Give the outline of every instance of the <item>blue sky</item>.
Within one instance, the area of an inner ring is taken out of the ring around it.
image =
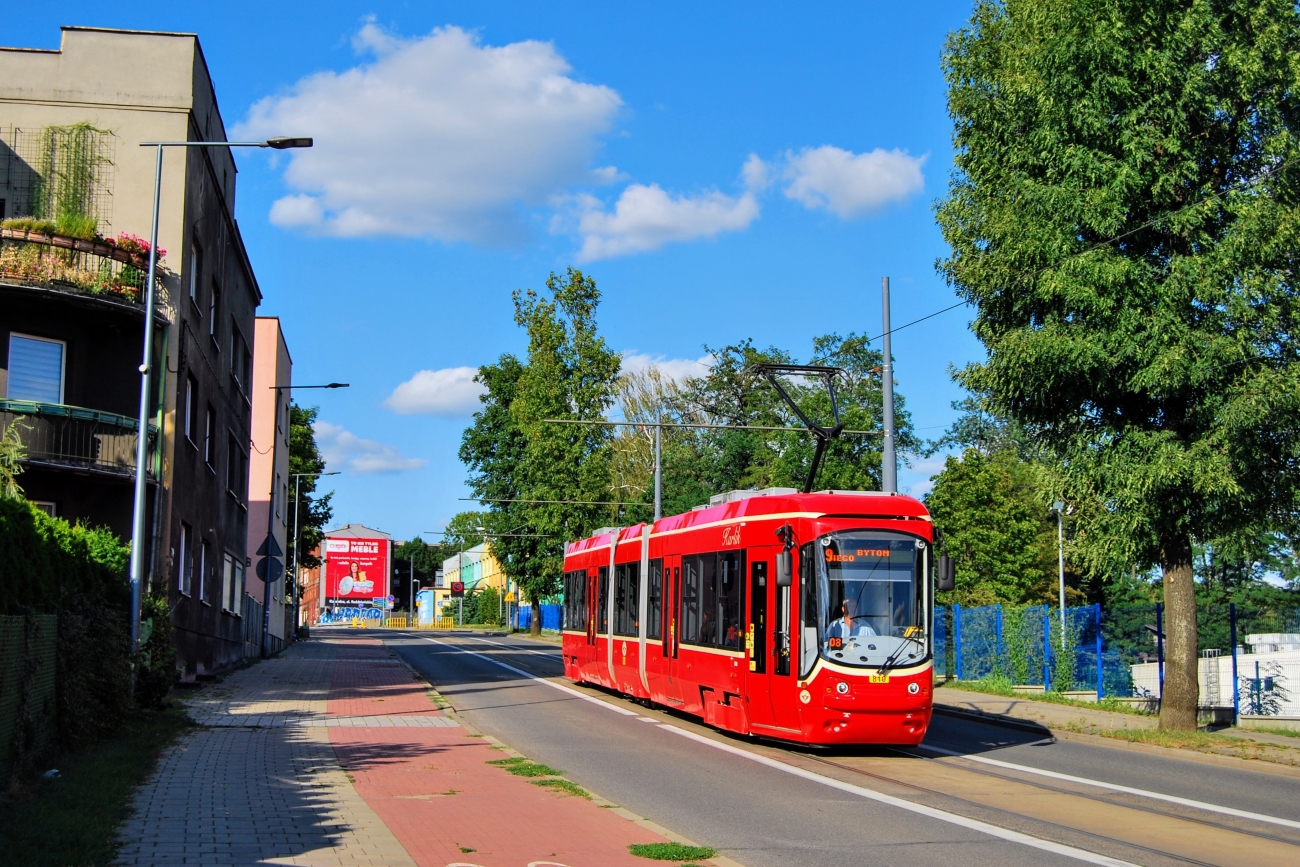
[[[239,152],[237,214],[266,299],[261,314],[280,315],[294,360],[296,383],[348,381],[350,390],[302,393],[321,408],[322,440],[333,461],[336,519],[365,523],[405,538],[438,528],[468,504],[456,448],[474,402],[462,372],[525,346],[512,318],[511,290],[542,287],[548,273],[574,263],[595,277],[603,293],[600,327],[614,349],[682,371],[714,346],[748,338],[808,357],[812,336],[832,331],[880,333],[880,277],[891,276],[895,326],[948,306],[957,300],[933,269],[945,249],[932,213],[951,172],[951,144],[939,58],[945,36],[969,15],[969,1],[900,7],[879,3],[783,4],[591,3],[251,4],[47,4],[8,17],[0,43],[25,47],[57,48],[61,23],[199,33],[228,129],[252,135],[314,135],[318,147],[291,157]],[[961,307],[895,335],[896,377],[922,436],[938,436],[954,417],[949,402],[961,396],[948,371],[982,355]],[[921,493],[937,462],[916,459],[899,484]]]

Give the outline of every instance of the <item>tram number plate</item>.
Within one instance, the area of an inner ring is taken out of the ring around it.
[[[871,675],[869,679],[870,683],[889,683],[890,679],[890,675],[886,674],[877,674]]]

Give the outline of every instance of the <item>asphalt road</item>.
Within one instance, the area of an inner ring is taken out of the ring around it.
[[[385,642],[433,683],[468,722],[535,760],[560,768],[576,783],[701,844],[712,846],[747,867],[845,867],[851,865],[998,867],[1091,863],[1251,865],[1300,864],[1300,778],[1084,743],[936,714],[925,748],[811,751],[724,735],[665,708],[646,709],[604,691],[570,684],[563,679],[558,647],[510,637],[381,632]]]

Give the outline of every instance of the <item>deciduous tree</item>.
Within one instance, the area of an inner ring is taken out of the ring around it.
[[[1294,281],[1300,244],[1300,102],[1300,23],[1294,3],[1281,0],[979,0],[969,26],[951,35],[943,56],[956,151],[954,176],[937,216],[952,254],[939,266],[960,296],[976,306],[974,329],[988,351],[987,361],[966,367],[960,378],[998,412],[1031,427],[1064,468],[1062,495],[1088,512],[1094,541],[1134,563],[1160,564],[1167,615],[1166,668],[1160,726],[1185,730],[1196,726],[1198,656],[1192,543],[1295,514],[1300,399],[1295,331],[1299,315]]]

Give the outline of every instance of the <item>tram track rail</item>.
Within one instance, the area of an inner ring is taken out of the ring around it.
[[[1181,862],[1209,867],[1222,867],[1220,865],[1191,858],[1185,855],[1155,848],[1044,819],[1027,813],[1008,810],[905,780],[856,767],[801,751],[792,751],[808,760],[925,794],[935,796],[973,807],[981,811],[997,813],[1118,846],[1130,848]],[[1188,815],[1145,805],[1135,804],[1098,794],[1082,792],[983,769],[944,763],[960,770],[1073,797],[1080,797],[1117,807],[1194,823],[1244,836],[1268,840],[1300,848],[1300,838],[1283,836],[1241,828],[1213,820]],[[901,749],[894,749],[901,755],[923,760],[925,758]]]
[[[997,824],[1016,833],[1035,833],[1013,829],[1041,829],[1038,836],[1065,846],[1072,846],[1064,840],[1088,841],[1101,852],[1127,852],[1177,863],[1193,864],[1202,867],[1222,867],[1222,862],[1204,861],[1176,851],[1148,845],[1033,814],[977,800],[894,775],[870,770],[790,745],[781,745],[774,750],[752,751],[739,743],[723,747],[733,752],[743,749],[756,757],[800,767],[790,757],[896,787],[925,799],[912,802],[918,806],[942,810],[985,824]],[[1034,769],[1029,767],[1022,778],[1013,766],[1007,771],[962,762],[963,755],[943,755],[939,761],[901,748],[889,748],[892,752],[917,760],[937,761],[947,768],[1055,795],[1085,799],[1115,809],[1181,822],[1186,822],[1243,839],[1236,846],[1248,851],[1252,840],[1296,848],[1300,859],[1300,834],[1291,836],[1238,825],[1196,814],[1198,801],[1182,805],[1185,812],[1132,801],[1144,797],[1140,790],[1112,795],[1102,791],[1087,792],[1032,777]],[[512,662],[526,669],[532,677],[545,681],[561,675],[549,670],[561,664],[558,648],[552,652],[511,645],[470,636],[448,636],[454,639],[466,639],[480,651],[488,644],[502,655],[514,655]],[[671,709],[654,705],[656,711],[669,717],[660,726],[683,733],[675,724],[681,715]],[[625,714],[629,711],[610,702],[605,690],[591,689],[595,695],[585,697]],[[1079,777],[1076,786],[1108,785]],[[685,721],[700,727],[700,722],[691,717]],[[924,802],[936,798],[939,807]],[[691,738],[701,740],[705,736],[692,733]],[[716,735],[715,730],[704,728],[709,735]],[[1244,823],[1259,821],[1242,817]]]

